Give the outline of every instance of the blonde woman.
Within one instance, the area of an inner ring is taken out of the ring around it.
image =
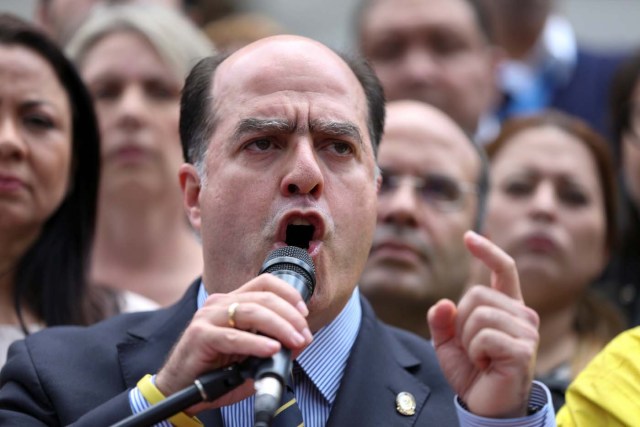
[[[183,160],[178,132],[179,98],[185,76],[198,59],[213,53],[214,49],[206,37],[185,18],[171,9],[146,5],[127,5],[97,8],[68,44],[67,51],[76,64],[94,99],[103,144],[97,232],[93,255],[92,282],[112,288],[131,290],[166,306],[178,300],[190,282],[202,273],[202,261],[200,243],[188,223],[183,210],[177,173]]]

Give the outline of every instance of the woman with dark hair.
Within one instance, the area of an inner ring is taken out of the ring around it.
[[[569,387],[566,394],[566,406],[558,413],[558,427],[575,427],[596,425],[617,426],[637,426],[640,415],[640,325],[621,333],[594,358]],[[609,272],[612,276],[624,280],[621,295],[628,294],[628,298],[621,300],[634,316],[632,320],[635,325],[640,324],[640,300],[639,294],[640,262],[640,217],[638,213],[640,209],[640,49],[623,64],[614,78],[611,105],[613,133],[621,163],[626,200],[630,210],[620,253]]]
[[[552,389],[556,409],[561,406],[567,385],[608,342],[625,327],[622,317],[614,305],[598,297],[590,285],[600,276],[616,243],[616,191],[613,166],[606,141],[581,120],[560,112],[549,111],[536,115],[507,121],[495,142],[487,146],[492,181],[484,230],[491,239],[513,257],[518,267],[525,302],[539,313],[540,319],[540,343],[537,357],[536,376]]]
[[[13,16],[0,14],[0,366],[4,364],[7,348],[14,340],[45,326],[68,324],[89,324],[118,311],[118,304],[108,304],[102,292],[88,290],[87,279],[90,251],[94,234],[99,172],[99,135],[91,99],[75,69],[53,42],[27,23]]]
[[[619,165],[621,188],[621,213],[620,218],[621,242],[604,277],[607,289],[624,309],[632,325],[640,325],[640,126],[640,49],[625,61],[617,71],[612,84],[610,118],[613,138],[613,146]]]
[[[623,285],[620,289],[621,302],[631,315],[633,324],[640,325],[640,212],[640,49],[621,66],[614,79],[611,99],[612,127],[616,145],[616,150],[620,160],[624,194],[628,209],[625,219],[622,247],[609,271],[610,277],[620,280]],[[587,426],[592,425],[625,426],[637,425],[640,415],[640,332],[640,326],[636,326],[619,335],[585,368],[567,390],[567,403],[558,416],[559,427]]]

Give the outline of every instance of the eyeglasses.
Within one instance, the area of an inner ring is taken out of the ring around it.
[[[419,176],[404,174],[398,174],[388,171],[382,170],[382,182],[379,193],[379,197],[385,197],[390,195],[400,187],[403,183],[407,183],[412,186],[414,190],[421,200],[427,204],[442,212],[450,212],[458,210],[464,205],[465,197],[465,193],[475,193],[475,185],[465,182],[458,182],[451,178],[443,175],[434,174],[430,174],[423,176]]]

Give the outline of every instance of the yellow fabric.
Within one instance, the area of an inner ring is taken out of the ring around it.
[[[293,398],[286,403],[279,407],[274,414],[274,416],[276,416],[286,409],[297,402],[295,398]]]
[[[599,427],[640,426],[640,327],[636,327],[621,334],[602,350],[571,384],[566,393],[566,402],[557,415],[557,427],[574,427],[595,426]]]
[[[140,380],[137,384],[138,389],[148,402],[153,405],[165,399],[167,399],[153,383],[151,375],[148,374]],[[201,427],[204,425],[195,417],[191,417],[183,412],[181,412],[168,419],[175,427]]]

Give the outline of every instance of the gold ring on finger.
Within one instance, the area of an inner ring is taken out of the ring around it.
[[[227,310],[228,318],[228,324],[231,328],[235,328],[236,326],[235,316],[237,308],[238,308],[239,304],[238,302],[234,302],[229,305]]]

